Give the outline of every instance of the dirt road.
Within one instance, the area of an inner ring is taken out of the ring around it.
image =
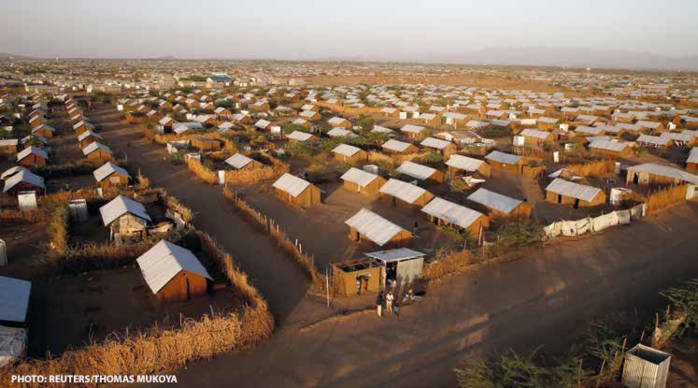
[[[270,242],[268,236],[259,232],[240,216],[225,199],[220,188],[206,184],[198,180],[183,166],[176,166],[163,159],[165,155],[164,146],[151,144],[145,141],[140,130],[119,120],[119,115],[112,107],[101,105],[88,116],[97,125],[102,127],[102,134],[109,146],[122,156],[126,153],[129,161],[140,168],[142,173],[150,179],[152,185],[163,187],[196,213],[194,224],[199,228],[206,231],[232,255],[242,270],[248,274],[256,287],[261,291],[269,303],[278,325],[285,320],[303,299],[307,286],[305,277],[291,260]]]
[[[550,350],[564,349],[589,319],[605,316],[617,310],[637,309],[640,314],[661,307],[658,291],[698,275],[698,232],[698,203],[692,203],[664,211],[661,215],[630,226],[611,229],[602,234],[523,252],[518,260],[484,266],[479,270],[454,276],[430,287],[429,294],[423,302],[403,309],[399,318],[393,316],[380,319],[370,312],[327,321],[306,331],[282,322],[282,329],[272,339],[248,351],[225,355],[192,364],[177,374],[181,387],[300,386],[447,386],[456,384],[452,370],[467,352],[507,348],[524,349],[542,344]],[[283,300],[287,289],[302,290],[300,275],[290,262],[247,226],[224,202],[219,189],[197,182],[182,168],[163,163],[148,144],[135,144],[131,147],[132,161],[144,164],[143,170],[156,185],[162,185],[199,213],[197,224],[215,237],[240,260],[243,269],[254,275],[260,288],[270,300],[273,309],[283,316],[305,310],[313,303],[294,293],[290,302]],[[108,129],[106,137],[112,146],[124,135]]]

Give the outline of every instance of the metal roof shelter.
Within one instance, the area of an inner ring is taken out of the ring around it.
[[[510,212],[523,202],[522,201],[488,190],[484,188],[480,188],[468,196],[467,199],[476,203],[478,203],[487,207],[493,209],[506,213]]]
[[[4,185],[3,192],[7,192],[20,183],[25,182],[41,188],[45,190],[44,178],[40,176],[35,174],[28,170],[18,170],[20,171],[12,175],[5,179]]]
[[[596,140],[589,143],[589,148],[617,152],[621,152],[627,148],[628,144],[624,142],[615,141],[607,140]]]
[[[419,180],[425,180],[430,178],[437,170],[433,168],[413,162],[409,161],[405,161],[395,170],[403,174]]]
[[[280,178],[273,183],[273,187],[288,193],[292,196],[296,197],[302,193],[310,184],[309,182],[303,179],[297,177],[288,173],[284,173]]]
[[[426,128],[421,126],[410,124],[405,124],[401,129],[402,132],[417,134],[419,134],[423,132]]]
[[[426,256],[426,254],[424,253],[407,248],[399,248],[395,249],[386,250],[364,253],[364,255],[374,259],[379,260],[383,262],[393,262],[403,260],[407,260]]]
[[[412,144],[404,142],[392,139],[391,139],[387,141],[382,145],[382,148],[387,149],[392,151],[401,152],[405,151],[405,150]]]
[[[391,177],[379,190],[380,193],[391,195],[404,201],[411,204],[424,194],[426,190],[415,185]]]
[[[421,211],[434,217],[438,218],[451,224],[456,225],[462,228],[467,228],[480,217],[484,215],[479,212],[461,205],[454,203],[438,197],[436,197],[420,210]]]
[[[30,295],[31,287],[31,282],[25,280],[4,276],[0,276],[0,321],[17,322],[24,322],[26,318]]]
[[[312,137],[313,135],[309,133],[304,132],[295,130],[286,137],[289,139],[299,141],[306,141]]]
[[[496,150],[491,152],[485,156],[486,159],[505,164],[512,164],[512,165],[516,164],[521,160],[521,156],[502,152]]]
[[[5,180],[11,176],[21,171],[31,171],[27,168],[22,166],[14,166],[6,170],[0,175],[0,179]]]
[[[528,128],[520,132],[519,135],[521,136],[534,138],[542,140],[544,140],[550,136],[551,134],[550,132],[542,131],[534,129]]]
[[[172,130],[177,134],[181,134],[190,130],[195,130],[202,129],[203,127],[201,123],[197,122],[177,122],[172,125]]]
[[[331,137],[356,137],[357,135],[351,131],[343,127],[336,127],[327,132],[327,135]]]
[[[692,174],[679,169],[668,166],[660,165],[652,163],[644,163],[642,164],[630,167],[626,170],[636,172],[643,172],[651,174],[679,180],[694,184],[698,184],[698,175]]]
[[[128,178],[131,178],[129,174],[126,170],[115,164],[111,162],[106,162],[101,166],[93,171],[93,175],[98,182],[102,181],[110,175],[115,172],[116,172],[125,176]]]
[[[107,152],[111,154],[112,153],[111,149],[107,146],[101,143],[95,141],[91,143],[87,146],[82,149],[82,151],[84,155],[88,155],[98,150],[99,149],[105,150]]]
[[[152,292],[156,294],[176,275],[183,270],[197,274],[210,280],[213,280],[205,268],[191,251],[165,240],[162,240],[136,259],[145,280]]]
[[[454,143],[452,143],[448,141],[431,137],[427,137],[427,138],[422,141],[421,141],[420,145],[431,148],[442,150],[449,146],[449,145]]]
[[[479,168],[485,161],[457,154],[452,154],[446,162],[447,166],[466,171],[471,172],[476,172]]]
[[[234,168],[239,169],[243,168],[249,164],[250,163],[254,162],[254,160],[240,153],[236,153],[225,160],[225,163],[229,165]]]
[[[20,161],[31,154],[34,154],[39,156],[46,160],[48,160],[48,156],[46,152],[40,148],[34,146],[30,146],[20,151],[17,155],[17,161]]]
[[[345,156],[350,157],[361,151],[361,149],[357,147],[351,145],[345,144],[339,144],[339,145],[335,147],[332,151],[334,153],[340,154]]]
[[[100,213],[102,217],[104,225],[107,226],[117,219],[125,214],[131,214],[144,220],[151,221],[151,219],[144,206],[140,203],[122,195],[119,195],[108,203],[100,207]]]
[[[91,136],[99,139],[103,139],[102,136],[90,130],[88,130],[77,136],[78,141],[81,141]]]
[[[393,133],[393,130],[389,128],[377,125],[374,125],[373,129],[371,131],[372,133],[376,133],[389,134]]]
[[[354,183],[360,186],[366,186],[375,180],[379,176],[357,168],[352,167],[341,176],[340,179]]]
[[[345,221],[346,224],[364,236],[378,245],[381,246],[388,242],[399,233],[406,230],[373,212],[364,208]]]
[[[558,178],[555,178],[544,190],[585,201],[592,201],[601,191],[601,189],[592,186],[584,185]]]

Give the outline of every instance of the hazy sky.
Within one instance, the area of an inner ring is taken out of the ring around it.
[[[583,47],[640,51],[672,56],[698,55],[698,0],[570,1],[518,0],[430,0],[426,1],[362,0],[324,1],[302,0],[161,1],[103,0],[80,1],[60,0],[0,0],[2,7],[0,14],[0,52],[48,57],[155,57],[171,55],[183,58],[209,57],[303,59],[340,58],[418,59],[423,56],[439,57],[490,47]]]

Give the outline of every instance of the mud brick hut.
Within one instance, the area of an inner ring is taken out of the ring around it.
[[[400,245],[410,240],[414,237],[410,232],[369,210],[364,208],[348,219],[344,222],[350,227],[349,237],[354,241],[370,241],[380,247],[388,245]]]
[[[17,154],[17,164],[21,166],[28,167],[34,167],[45,166],[48,159],[47,153],[43,150],[37,147],[33,146],[29,146],[21,151]]]
[[[565,179],[556,178],[545,188],[546,200],[550,202],[566,205],[571,205],[576,208],[581,207],[590,207],[603,204],[606,200],[606,195],[604,191],[598,188],[564,180]]]
[[[359,192],[363,194],[372,195],[377,194],[381,186],[385,183],[385,179],[378,175],[356,168],[352,167],[339,178],[344,181],[343,186],[348,190],[354,192]]]
[[[428,191],[418,186],[397,179],[391,178],[379,189],[380,193],[386,196],[392,197],[394,201],[398,200],[409,205],[417,206],[421,208],[434,198],[434,195]]]
[[[131,176],[126,170],[111,162],[107,162],[93,171],[93,175],[98,184],[103,187],[112,186],[122,186],[127,185]]]
[[[467,199],[484,207],[488,210],[490,217],[515,217],[519,216],[527,218],[530,217],[532,210],[530,205],[524,201],[509,197],[483,188],[480,188],[468,196]]]
[[[288,173],[286,173],[273,183],[273,187],[276,194],[279,198],[289,203],[306,208],[321,203],[321,192],[318,187],[303,179],[297,177]]]
[[[109,227],[112,239],[118,241],[125,239],[141,239],[146,235],[148,223],[152,221],[144,206],[140,203],[120,194],[111,201],[100,208],[100,212],[104,226]]]
[[[213,280],[206,269],[191,251],[165,240],[161,240],[137,259],[144,281],[158,300],[164,302],[185,301],[197,296],[206,294],[209,281]]]
[[[101,143],[97,142],[93,142],[82,149],[83,153],[87,160],[99,163],[104,163],[108,161],[112,161],[114,158],[111,149],[107,146]]]
[[[367,152],[357,147],[345,144],[340,144],[332,150],[335,159],[341,162],[350,163],[355,163],[367,160]]]
[[[465,231],[473,237],[479,239],[484,229],[489,227],[489,219],[486,215],[474,210],[438,197],[436,197],[420,210],[429,216],[428,217],[433,224],[440,225],[453,226]]]

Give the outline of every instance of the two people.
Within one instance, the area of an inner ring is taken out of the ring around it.
[[[397,306],[394,307],[395,297],[392,291],[388,291],[384,296],[383,291],[380,291],[377,297],[376,301],[376,305],[377,315],[382,318],[383,303],[385,303],[385,309],[386,313],[393,313],[393,312],[397,313]]]

